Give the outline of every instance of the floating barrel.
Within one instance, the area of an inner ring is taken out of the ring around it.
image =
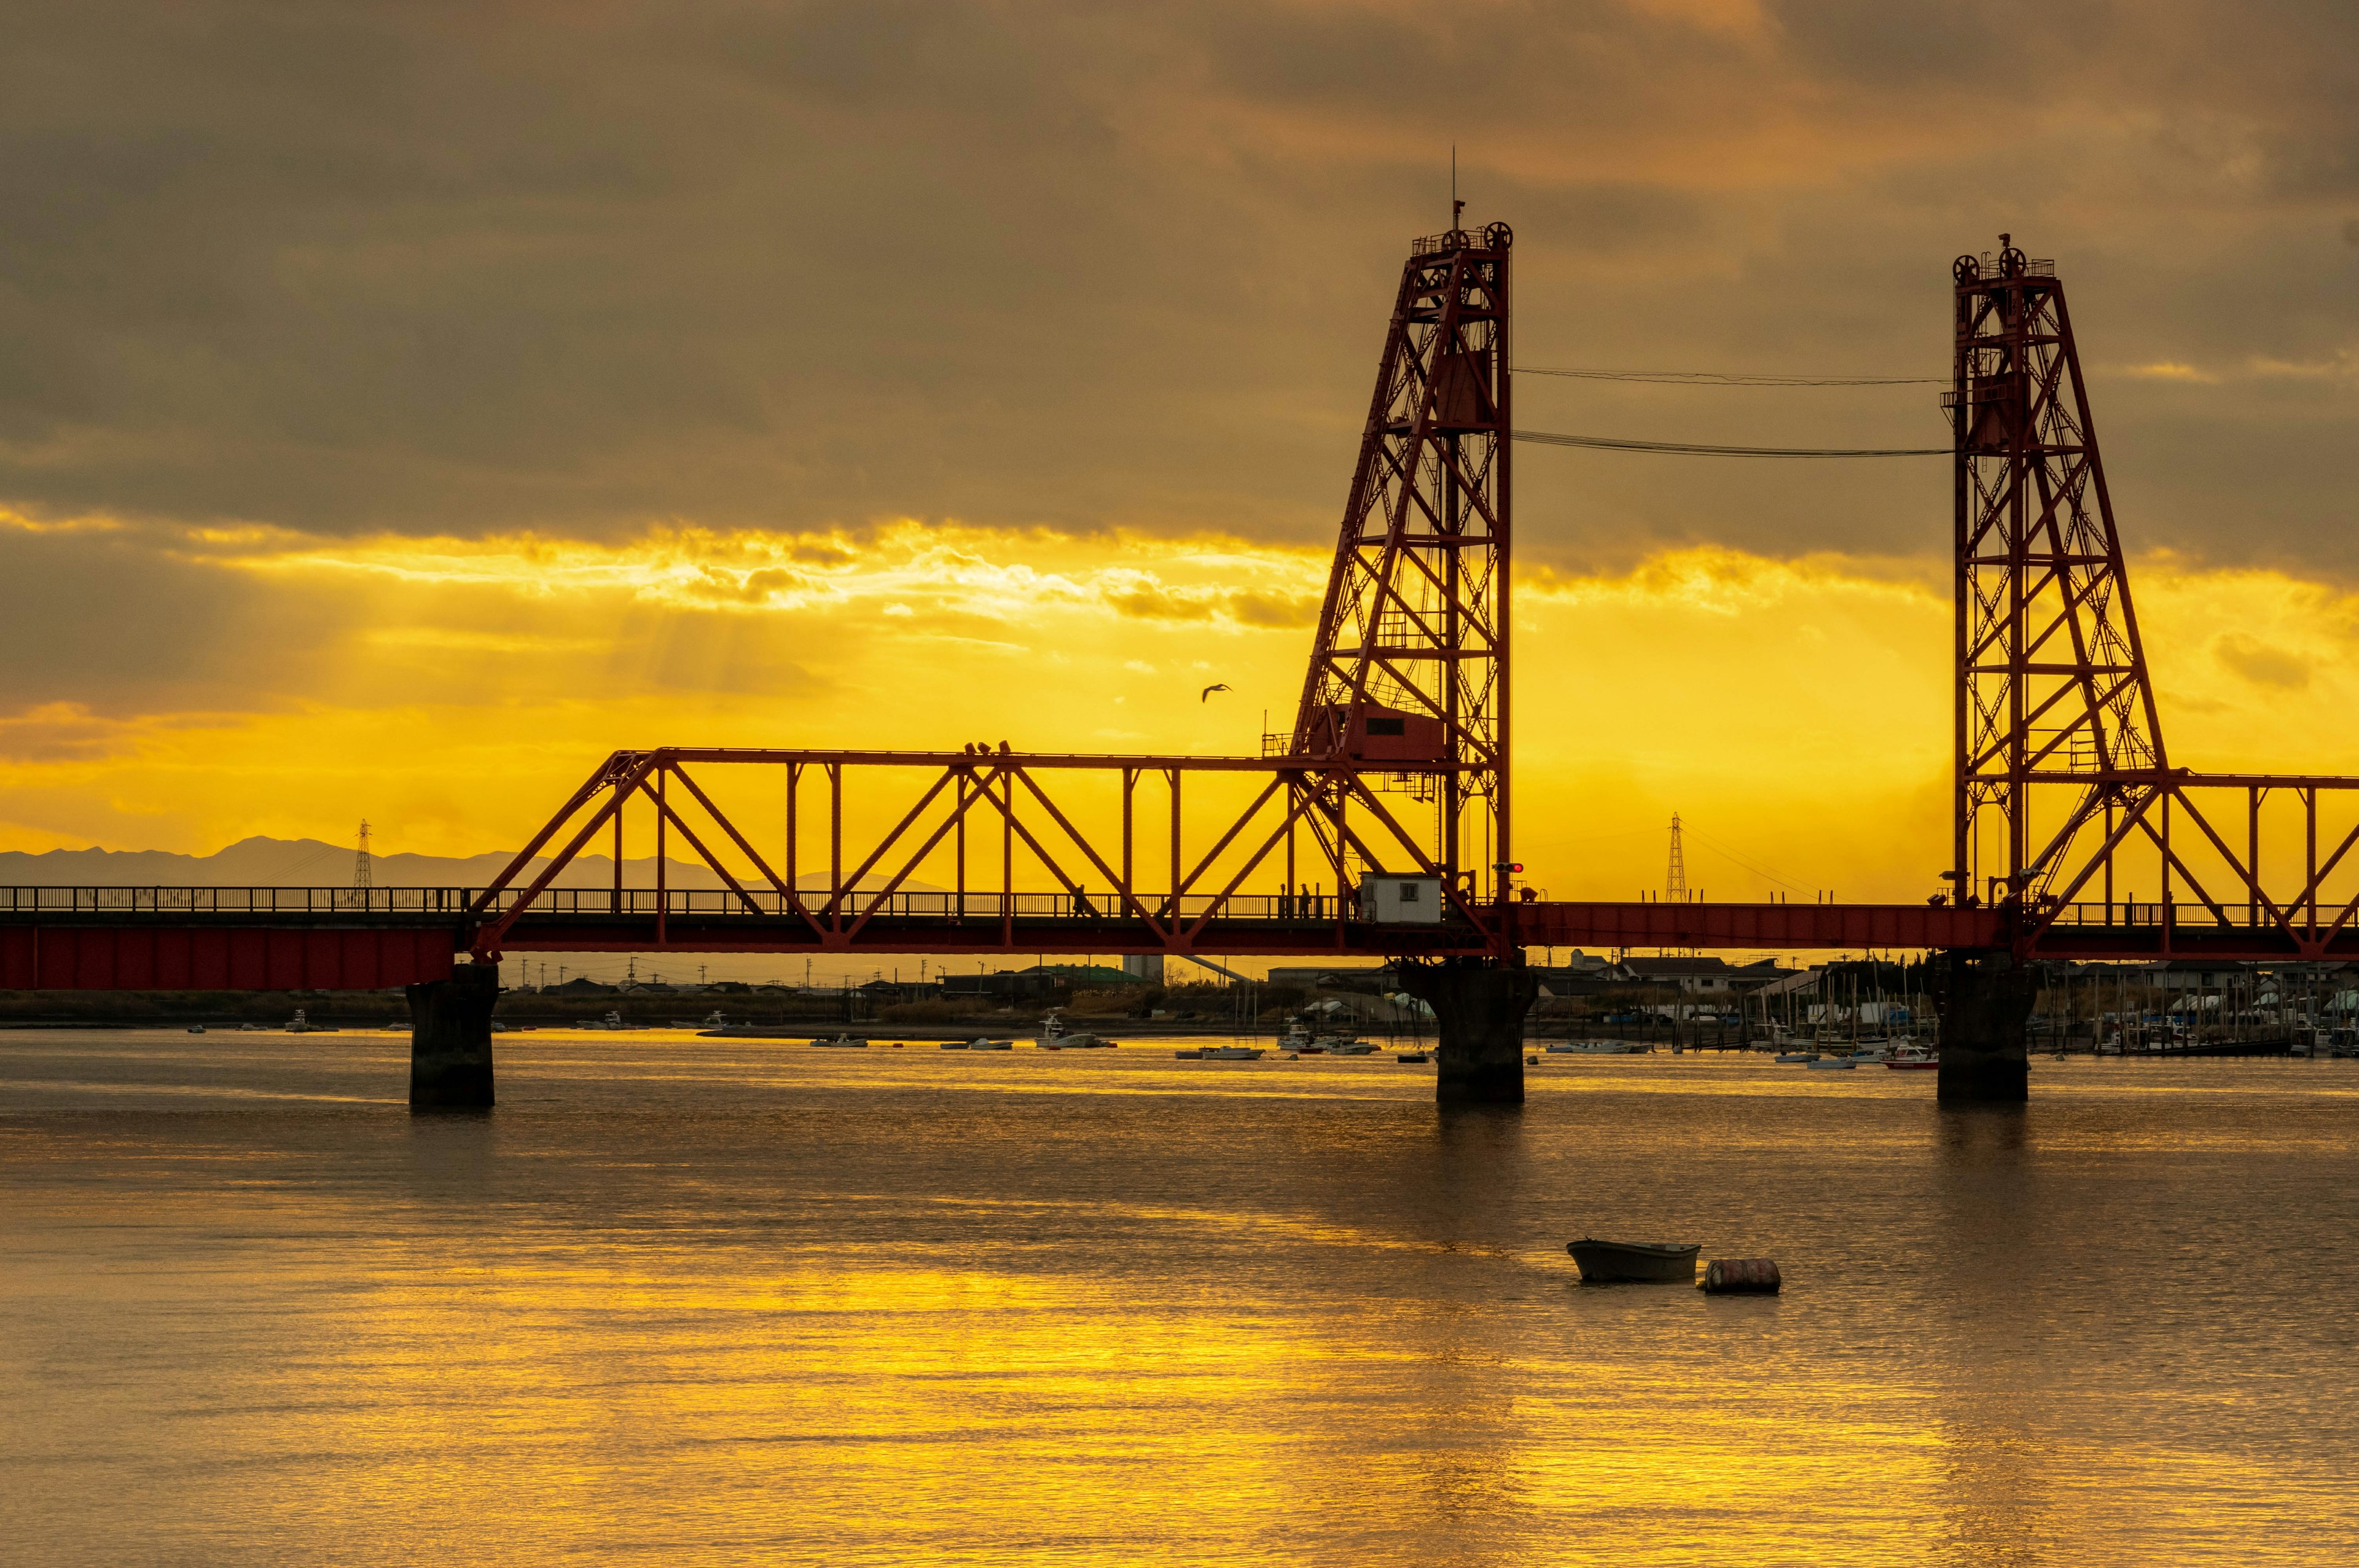
[[[1777,1262],[1767,1259],[1716,1260],[1707,1264],[1701,1288],[1709,1293],[1777,1293],[1781,1288],[1781,1278]]]

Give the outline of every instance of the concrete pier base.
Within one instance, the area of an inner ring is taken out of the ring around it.
[[[1504,967],[1488,960],[1455,959],[1431,965],[1406,965],[1397,969],[1404,989],[1434,1009],[1438,1029],[1436,1098],[1440,1104],[1521,1104],[1525,1098],[1523,1022],[1538,991],[1538,979],[1523,967]]]
[[[2022,1101],[2027,1098],[2027,1022],[2036,1000],[2037,976],[2031,968],[2017,966],[2008,953],[1954,950],[1933,955],[1930,967],[1929,989],[1940,1019],[1940,1033],[1938,1098],[1945,1101]]]
[[[406,987],[413,1024],[409,1104],[413,1109],[485,1109],[495,1105],[491,1021],[498,992],[498,965],[479,963],[454,967],[451,979]]]

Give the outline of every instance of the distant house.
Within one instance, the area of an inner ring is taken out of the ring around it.
[[[1735,967],[1716,957],[1629,957],[1623,958],[1617,967],[1627,978],[1625,983],[1654,986],[1676,986],[1680,991],[1694,994],[1722,994],[1750,991],[1784,979],[1788,974],[1770,959]]]
[[[611,995],[618,994],[619,988],[596,982],[585,978],[577,978],[544,989],[545,993],[568,996]]]

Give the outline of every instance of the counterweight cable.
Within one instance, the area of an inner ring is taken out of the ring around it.
[[[1955,449],[1949,447],[1928,449],[1809,449],[1669,442],[1576,435],[1517,429],[1510,434],[1518,442],[1581,449],[1676,455],[1792,459],[1867,459],[1951,456]]]
[[[1949,377],[1837,377],[1777,373],[1607,370],[1515,365],[1514,373],[1612,382],[1680,385],[1795,387],[1916,385],[1948,385]]]

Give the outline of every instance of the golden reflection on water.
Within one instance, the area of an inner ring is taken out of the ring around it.
[[[2042,1065],[2031,1107],[1940,1112],[1919,1075],[1803,1075],[1741,1059],[1547,1063],[1524,1111],[1437,1112],[1427,1077],[1387,1063],[1195,1065],[1137,1056],[1004,1062],[790,1052],[734,1043],[502,1039],[504,1105],[490,1117],[412,1119],[376,1098],[401,1064],[397,1041],[207,1054],[200,1044],[47,1040],[0,1054],[0,1214],[13,1240],[0,1392],[12,1414],[5,1523],[33,1562],[1516,1563],[2337,1563],[2359,1547],[2351,1317],[2354,1125],[2339,1067]],[[1580,1286],[1561,1243],[1584,1232],[1700,1240],[1710,1255],[1777,1255],[1792,1284],[1783,1298],[1712,1300],[1681,1288]],[[2220,1270],[2228,1248],[2266,1268]]]

